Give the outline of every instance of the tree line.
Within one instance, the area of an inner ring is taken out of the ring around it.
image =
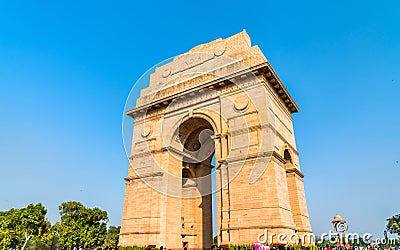
[[[78,202],[72,201],[62,203],[59,207],[59,211],[61,219],[52,226],[46,217],[47,210],[41,203],[35,204],[30,204],[26,207],[18,209],[11,209],[7,211],[0,211],[0,250],[17,249],[34,249],[38,250],[45,249],[66,249],[81,248],[85,249],[102,248],[115,248],[118,244],[118,238],[120,227],[112,226],[107,228],[108,218],[107,212],[98,208],[89,208]]]
[[[0,211],[0,250],[17,249],[40,250],[49,249],[53,250],[81,248],[86,249],[100,248],[107,249],[115,248],[118,244],[120,227],[112,226],[107,228],[108,218],[107,212],[98,208],[89,208],[78,202],[72,201],[62,203],[59,207],[59,211],[61,219],[52,226],[46,217],[47,210],[41,203],[35,204],[30,204],[26,207],[18,209],[11,209],[7,211]],[[387,224],[386,229],[389,233],[400,235],[400,213],[387,219]],[[385,232],[385,238],[387,238],[386,231]]]

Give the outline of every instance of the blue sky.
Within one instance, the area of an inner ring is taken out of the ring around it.
[[[0,4],[0,210],[24,206],[31,202],[41,202],[47,206],[51,222],[58,219],[58,206],[62,201],[77,200],[89,206],[98,206],[108,211],[111,224],[120,225],[121,219],[127,163],[122,142],[121,125],[125,101],[134,83],[147,69],[163,60],[182,53],[194,46],[220,37],[224,38],[246,29],[255,44],[259,45],[299,106],[300,112],[293,115],[310,216],[313,229],[318,234],[331,229],[330,221],[337,212],[346,219],[352,232],[370,232],[380,237],[385,226],[385,219],[400,211],[400,202],[398,198],[400,166],[399,128],[400,122],[398,102],[400,93],[400,2],[387,0],[382,1],[292,1],[226,2],[202,1],[169,2],[143,1],[47,1],[7,1]]]

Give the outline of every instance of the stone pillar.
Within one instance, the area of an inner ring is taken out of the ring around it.
[[[292,208],[293,218],[297,231],[299,235],[304,236],[304,234],[311,233],[311,228],[307,208],[305,196],[303,178],[303,174],[297,169],[293,168],[291,169],[287,169],[286,172],[289,193],[290,203]],[[313,242],[306,242],[302,239],[303,244],[313,244]]]

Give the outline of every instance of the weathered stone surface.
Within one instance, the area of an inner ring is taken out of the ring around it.
[[[228,38],[215,40],[209,43],[197,46],[186,53],[176,57],[173,61],[156,69],[150,77],[150,86],[143,90],[135,108],[126,113],[135,119],[129,170],[126,180],[126,191],[120,241],[120,246],[151,245],[163,246],[168,249],[181,249],[186,243],[189,249],[208,249],[212,242],[212,177],[216,180],[218,235],[219,242],[223,244],[237,244],[257,242],[258,235],[265,232],[288,235],[295,233],[302,235],[311,232],[304,191],[303,178],[300,168],[291,115],[299,109],[259,48],[251,45],[249,35],[244,31]],[[214,167],[216,175],[210,175]],[[211,159],[215,156],[215,166]]]

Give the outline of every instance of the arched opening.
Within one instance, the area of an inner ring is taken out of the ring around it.
[[[183,147],[182,174],[182,202],[181,213],[182,229],[181,233],[182,237],[182,244],[186,244],[187,248],[208,248],[212,243],[213,227],[212,176],[213,167],[212,162],[215,151],[214,131],[212,125],[204,119],[198,118],[190,118],[182,123],[179,127],[178,132],[178,137]]]
[[[291,155],[288,149],[285,149],[284,152],[284,160],[286,161],[285,165],[286,169],[292,168],[293,167],[293,163]]]

